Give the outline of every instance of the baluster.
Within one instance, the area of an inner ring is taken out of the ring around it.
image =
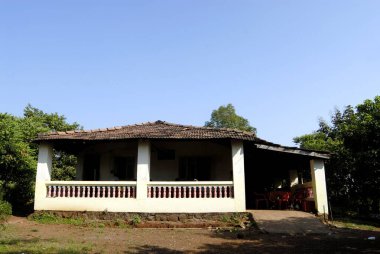
[[[158,198],[161,198],[161,187],[160,186],[156,187],[158,188]]]
[[[223,188],[223,197],[226,198],[227,196],[227,190],[226,186],[221,187]]]
[[[47,198],[51,197],[51,195],[50,191],[51,187],[50,186],[47,186],[46,190],[47,188],[47,193],[46,197],[49,197]]]
[[[66,187],[68,186],[62,186],[62,195],[61,195],[64,199],[66,196]]]
[[[178,188],[178,198],[182,198],[182,188],[180,185]]]
[[[107,186],[105,187],[107,191],[106,190],[106,194],[107,196],[105,197],[109,198],[111,195],[111,186]]]
[[[118,186],[118,190],[117,188],[118,192],[118,195],[117,193],[119,199],[121,196],[121,191],[122,187],[120,186]]]
[[[58,192],[57,196],[60,197],[61,197],[61,186],[58,186]]]
[[[166,198],[167,190],[166,191],[166,186],[164,186],[163,189],[163,198]]]
[[[149,186],[147,188],[147,197],[150,198],[151,198],[151,188],[153,187]]]
[[[156,198],[156,187],[152,186],[151,189],[151,193],[152,191],[151,196],[152,198]]]
[[[126,196],[126,188],[128,187],[124,186],[121,188],[121,193],[122,191],[121,196],[123,198],[127,197]]]
[[[105,198],[106,192],[106,190],[104,186],[101,187],[102,191],[102,198]]]
[[[112,186],[112,197],[115,198],[115,186]]]
[[[219,198],[223,197],[221,195],[221,186],[219,186],[217,187],[218,191],[218,198]]]
[[[90,197],[90,188],[91,187],[87,186],[85,187],[87,191],[86,190],[86,194],[85,197],[88,198]]]

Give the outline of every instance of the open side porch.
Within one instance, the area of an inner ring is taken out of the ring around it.
[[[323,158],[302,155],[296,150],[286,149],[279,149],[275,147],[265,146],[258,147],[250,145],[245,145],[245,151],[246,155],[245,160],[246,202],[247,209],[258,209],[263,210],[267,209],[284,210],[288,209],[309,212],[316,212],[320,214],[328,214],[328,204],[326,188],[324,162]]]

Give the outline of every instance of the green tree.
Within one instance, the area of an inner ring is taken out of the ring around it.
[[[342,205],[349,209],[355,208],[357,213],[362,214],[375,213],[379,213],[380,193],[380,188],[378,187],[380,183],[380,96],[376,96],[373,100],[367,100],[355,107],[350,106],[346,106],[343,111],[336,110],[331,118],[331,125],[321,120],[320,121],[320,127],[316,132],[298,137],[294,138],[294,142],[300,145],[301,148],[305,148],[329,151],[333,153],[331,159],[328,163],[327,176],[328,184],[332,200],[340,205]]]
[[[237,129],[250,132],[256,133],[256,128],[252,127],[249,123],[249,121],[241,116],[237,115],[234,107],[232,104],[228,104],[225,106],[220,106],[217,110],[213,110],[210,121],[205,122],[205,126],[207,127],[222,128],[228,128]]]
[[[33,201],[35,175],[37,162],[38,150],[37,144],[32,142],[38,133],[42,133],[52,131],[61,131],[72,130],[80,128],[79,124],[75,123],[70,124],[66,122],[66,118],[56,113],[48,114],[28,104],[24,111],[24,116],[20,117],[12,116],[8,114],[0,113],[0,196],[12,203],[15,210],[23,210],[31,205]],[[75,168],[76,160],[75,156],[66,154],[56,150],[53,159],[53,170],[52,175],[57,179],[67,180],[75,176]]]

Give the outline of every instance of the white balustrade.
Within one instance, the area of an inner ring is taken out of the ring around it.
[[[233,181],[222,181],[224,182],[211,181],[205,182],[199,181],[195,182],[152,182],[148,183],[148,198],[233,198]]]
[[[46,197],[49,198],[136,198],[136,182],[121,182],[93,181],[50,181],[46,183],[47,192]]]

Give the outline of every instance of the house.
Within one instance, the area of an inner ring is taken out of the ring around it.
[[[288,186],[293,189],[299,187],[312,189],[311,201],[318,213],[328,213],[328,207],[325,178],[324,162],[330,156],[326,153],[282,146],[260,139],[252,133],[231,129],[221,129],[189,126],[157,121],[145,123],[104,129],[55,132],[39,135],[35,141],[39,144],[39,150],[35,192],[35,210],[90,211],[159,213],[198,213],[221,212],[243,212],[258,205],[266,208],[268,204],[258,204],[260,200],[254,201],[254,194]],[[51,177],[53,149],[69,152],[78,156],[76,181],[52,181]]]

